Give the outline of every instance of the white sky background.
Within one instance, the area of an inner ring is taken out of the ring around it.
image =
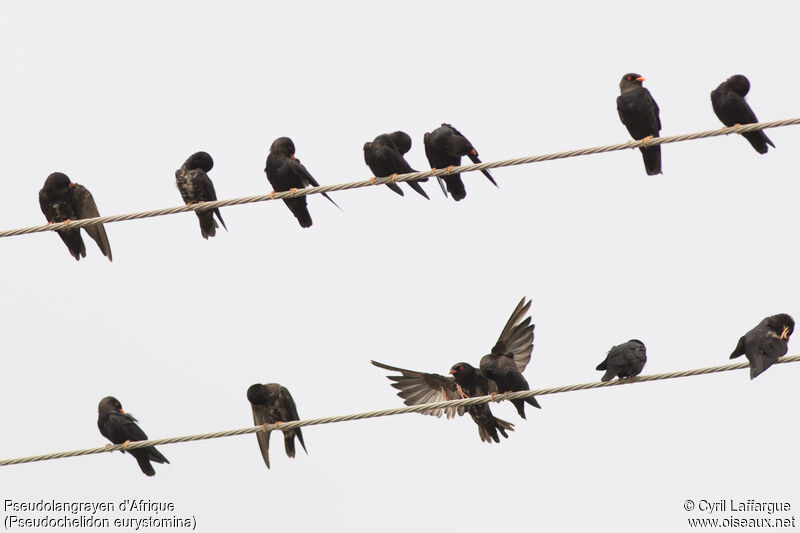
[[[384,188],[333,194],[345,215],[317,195],[309,198],[314,227],[303,231],[281,202],[223,209],[228,229],[206,243],[192,214],[106,225],[115,259],[110,265],[86,235],[87,258],[76,263],[55,233],[2,239],[2,458],[103,445],[96,423],[98,400],[115,394],[152,438],[237,428],[253,423],[245,391],[254,382],[278,382],[290,388],[303,419],[402,405],[382,371],[369,365],[370,358],[412,369],[445,373],[457,360],[476,362],[491,348],[520,296],[532,297],[536,345],[526,375],[533,388],[600,379],[594,368],[612,345],[636,337],[648,345],[647,373],[725,364],[739,337],[766,316],[784,311],[800,319],[796,206],[798,126],[767,131],[777,148],[762,157],[737,136],[663,146],[663,176],[647,177],[638,150],[495,170],[499,191],[478,173],[464,175],[468,197],[457,204],[427,182],[428,202],[404,185],[404,199]],[[173,173],[197,149],[211,152],[216,166],[210,174],[220,199],[269,192],[263,166],[271,141],[286,134],[294,140],[299,158],[322,185],[367,178],[361,145],[381,133],[402,129],[414,138],[409,163],[427,169],[421,136],[450,121],[470,139],[486,161],[624,141],[629,138],[616,113],[617,82],[626,71],[640,72],[661,109],[663,136],[722,127],[710,108],[709,92],[731,74],[744,73],[753,85],[748,99],[761,121],[797,117],[797,7],[790,1],[759,7],[746,2],[529,4],[476,2],[226,4],[150,3],[126,9],[103,2],[4,5],[0,18],[2,69],[0,135],[5,179],[0,227],[7,229],[43,223],[36,196],[49,172],[62,171],[91,190],[104,216],[180,204]],[[160,447],[171,462],[146,479],[131,457],[116,453],[0,468],[3,498],[115,501],[128,497],[175,502],[178,516],[196,515],[200,531],[300,528],[335,532],[463,529],[669,531],[687,529],[684,499],[787,500],[800,515],[799,466],[789,453],[798,438],[795,411],[800,364],[778,365],[750,383],[747,371],[549,396],[522,421],[509,403],[491,407],[497,416],[516,424],[516,431],[499,445],[482,444],[472,421],[410,415],[304,429],[309,455],[286,459],[279,434],[272,437],[272,470],[265,469],[253,435]]]

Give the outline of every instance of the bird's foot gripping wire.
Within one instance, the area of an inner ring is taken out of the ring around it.
[[[122,442],[122,450],[125,451],[126,451],[128,447],[131,442],[130,440],[126,440],[123,444]]]
[[[291,188],[289,191],[290,194],[289,195],[290,197],[294,197],[298,189],[296,188]]]
[[[463,391],[460,385],[456,384],[457,390],[459,394],[462,399],[466,399],[470,397],[465,393]]]
[[[393,173],[390,177],[389,175],[391,181],[393,184],[396,183],[397,173]]]
[[[648,141],[649,141],[653,139],[653,135],[649,135],[642,139],[641,140],[643,146],[647,147],[648,145]]]
[[[375,185],[376,177],[371,177],[369,180],[369,182],[371,185]]]
[[[454,165],[450,165],[444,169],[448,172],[453,172],[451,171],[455,168]]]
[[[269,196],[270,199],[274,199],[275,195],[275,191],[274,190],[270,192],[268,196]]]

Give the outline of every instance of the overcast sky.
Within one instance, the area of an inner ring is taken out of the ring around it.
[[[430,202],[406,189],[403,199],[384,187],[332,194],[344,213],[319,196],[308,198],[314,227],[302,230],[282,202],[223,208],[228,230],[205,242],[193,213],[106,225],[115,261],[110,264],[86,236],[87,258],[76,263],[55,233],[2,238],[2,459],[105,444],[96,426],[98,400],[114,394],[152,439],[252,425],[245,389],[255,382],[279,382],[291,390],[303,419],[402,405],[373,359],[407,368],[444,373],[457,361],[477,362],[492,346],[520,297],[531,297],[536,343],[526,377],[534,388],[598,380],[595,368],[612,345],[639,337],[648,347],[646,374],[725,364],[739,337],[768,315],[784,312],[800,317],[797,150],[800,127],[768,130],[777,148],[759,156],[743,138],[732,136],[663,146],[663,176],[647,177],[638,150],[495,170],[499,190],[478,173],[464,174],[468,197],[457,204],[428,181]],[[415,142],[407,158],[416,169],[427,169],[422,136],[447,121],[463,131],[487,161],[626,141],[615,103],[622,74],[639,72],[661,109],[662,136],[719,128],[708,94],[731,74],[745,73],[753,85],[748,99],[761,121],[798,117],[797,3],[695,2],[652,3],[364,2],[321,3],[147,2],[129,6],[105,2],[30,2],[5,5],[0,16],[2,71],[0,133],[5,177],[0,229],[45,223],[36,196],[49,172],[60,171],[91,190],[103,216],[180,205],[173,172],[195,151],[207,150],[216,161],[211,175],[220,199],[270,192],[263,170],[269,146],[276,137],[290,135],[305,166],[322,185],[368,178],[361,145],[381,133],[404,129]],[[289,460],[273,436],[272,469],[266,470],[253,435],[160,447],[172,465],[155,465],[157,476],[145,478],[132,458],[120,452],[0,468],[4,499],[116,501],[133,498],[175,502],[177,516],[196,516],[198,530],[442,531],[688,530],[684,500],[787,500],[800,515],[799,465],[793,457],[800,364],[776,365],[751,383],[747,371],[547,396],[522,421],[507,402],[491,408],[517,427],[501,444],[483,444],[469,417],[449,421],[414,414],[304,429],[308,453]]]

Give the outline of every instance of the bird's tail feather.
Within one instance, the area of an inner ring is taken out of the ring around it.
[[[661,163],[661,147],[660,146],[641,147],[640,150],[642,154],[645,167],[648,175],[655,175],[662,174]]]
[[[742,134],[749,142],[754,149],[760,154],[765,154],[769,151],[767,145],[771,145],[774,149],[775,146],[763,131],[759,130]]]
[[[460,177],[460,174],[456,174],[443,177],[447,186],[447,189],[453,197],[454,200],[459,201],[465,198],[466,192],[463,182]]]

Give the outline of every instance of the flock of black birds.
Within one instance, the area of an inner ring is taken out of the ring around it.
[[[448,376],[404,369],[371,360],[374,366],[400,374],[387,376],[406,405],[420,405],[439,401],[530,390],[523,373],[530,361],[533,348],[534,328],[529,315],[531,301],[523,298],[515,308],[490,353],[482,357],[477,368],[467,362],[459,362],[451,366]],[[650,93],[642,84],[644,77],[630,72],[621,79],[617,108],[621,120],[634,140],[644,140],[646,145],[640,148],[648,175],[662,174],[660,146],[646,146],[648,139],[659,136],[661,126],[658,106]],[[786,354],[795,323],[787,313],[766,318],[739,339],[731,358],[747,355],[752,380]],[[39,194],[40,206],[49,224],[100,216],[91,192],[58,171],[49,176]],[[294,143],[287,137],[280,137],[272,143],[266,163],[265,175],[276,192],[320,185],[296,157]],[[365,163],[377,178],[416,172],[403,157],[413,145],[410,136],[402,131],[379,135],[363,146]],[[246,392],[256,425],[277,424],[300,419],[290,392],[278,383],[253,384]],[[425,154],[432,169],[460,165],[463,155],[475,163],[481,163],[477,151],[467,138],[449,123],[424,135]],[[757,122],[757,118],[745,100],[750,84],[745,76],[735,75],[723,82],[711,94],[712,107],[719,119],[728,127]],[[207,152],[196,152],[175,173],[177,187],[185,204],[218,200],[209,174],[213,167],[213,160]],[[647,360],[644,342],[634,339],[611,348],[596,370],[604,372],[601,382],[617,379],[632,381],[641,373]],[[147,439],[134,417],[125,412],[117,398],[107,397],[101,400],[98,409],[98,427],[102,435],[116,445]],[[480,439],[485,442],[500,442],[500,435],[507,439],[515,424],[494,417],[488,403],[474,406],[429,409],[422,414],[451,417],[468,413],[477,425]],[[154,446],[129,450],[145,475],[152,476],[156,473],[151,462],[170,463]],[[214,237],[220,224],[227,230],[219,209],[196,211],[203,238]],[[87,255],[79,228],[58,230],[59,235],[76,261]],[[437,178],[444,194],[459,201],[465,198],[466,191],[459,174]],[[305,196],[283,199],[301,227],[312,226]],[[103,224],[84,227],[108,260],[112,259],[110,245]],[[762,130],[743,134],[757,152],[763,154],[774,145]],[[284,430],[285,452],[292,459],[295,455],[295,437],[306,450],[301,429]],[[257,432],[258,444],[266,466],[270,466],[268,451],[270,432]],[[526,419],[525,404],[541,409],[537,399],[531,397],[512,401],[520,417]],[[418,194],[429,198],[420,183],[427,179],[407,182]],[[404,193],[397,183],[388,183],[387,187],[402,197]],[[488,170],[483,170],[484,175],[497,187],[496,182]]]
[[[646,146],[648,139],[659,136],[661,128],[659,108],[649,91],[641,85],[645,79],[637,73],[627,73],[620,82],[620,95],[617,99],[617,109],[621,120],[634,140],[643,140]],[[65,174],[58,172],[49,175],[39,193],[40,206],[49,224],[99,216],[99,212],[91,194],[84,186],[71,182]],[[282,192],[320,185],[295,155],[295,145],[289,137],[281,137],[272,142],[264,171],[275,192]],[[412,147],[412,138],[402,130],[380,135],[363,146],[365,162],[376,178],[416,172],[403,157]],[[474,163],[481,163],[477,151],[468,139],[452,125],[443,123],[440,127],[424,135],[423,139],[426,156],[432,170],[461,165],[461,157],[466,156]],[[719,119],[728,127],[759,122],[745,99],[750,87],[749,79],[742,75],[734,75],[719,85],[711,94],[712,108]],[[206,152],[196,152],[175,173],[177,186],[185,205],[218,200],[213,183],[208,175],[213,167],[213,158]],[[86,252],[79,228],[57,230],[75,260],[85,257]],[[445,196],[451,195],[456,202],[466,198],[466,191],[459,173],[437,178]],[[196,211],[203,238],[215,236],[218,225],[213,216],[227,229],[218,208],[211,211]],[[662,174],[661,147],[657,145],[640,147],[647,175]],[[312,223],[305,196],[283,200],[302,228],[309,228]],[[105,256],[112,261],[110,245],[103,224],[84,227],[96,242]],[[768,145],[775,146],[762,130],[742,134],[760,154],[767,153]],[[410,187],[425,198],[430,199],[420,183],[428,179],[407,182]],[[387,187],[403,197],[404,193],[397,183],[386,183]],[[496,181],[488,170],[481,171],[497,187]],[[323,193],[328,200],[339,207],[328,195]]]
[[[400,374],[387,376],[406,405],[423,405],[435,402],[531,390],[523,373],[531,360],[535,327],[529,314],[532,301],[523,297],[513,311],[491,351],[480,359],[478,369],[466,361],[452,364],[448,376],[405,369],[372,360],[373,366]],[[794,328],[794,320],[788,314],[779,314],[766,318],[740,338],[730,358],[746,355],[749,361],[751,380],[765,371],[788,351],[788,342]],[[279,429],[281,423],[300,420],[296,405],[288,389],[277,383],[251,385],[245,394],[251,406],[255,425],[275,424]],[[632,383],[642,371],[647,360],[645,344],[637,338],[611,348],[596,370],[603,371],[602,382],[618,379]],[[105,397],[99,404],[98,426],[102,435],[115,444],[123,444],[148,438],[132,416],[124,412],[119,401],[112,397]],[[450,418],[468,413],[476,424],[481,441],[500,443],[500,435],[508,439],[508,431],[514,431],[514,424],[494,416],[488,403],[473,406],[424,409],[421,414]],[[137,461],[143,473],[151,477],[156,472],[150,462],[170,463],[154,446],[128,450]],[[301,428],[283,430],[285,451],[288,457],[295,458],[295,437],[306,451]],[[270,468],[269,449],[270,432],[262,431],[256,433],[260,451],[266,466]],[[521,418],[526,419],[525,404],[541,409],[537,400],[532,397],[511,400]]]

